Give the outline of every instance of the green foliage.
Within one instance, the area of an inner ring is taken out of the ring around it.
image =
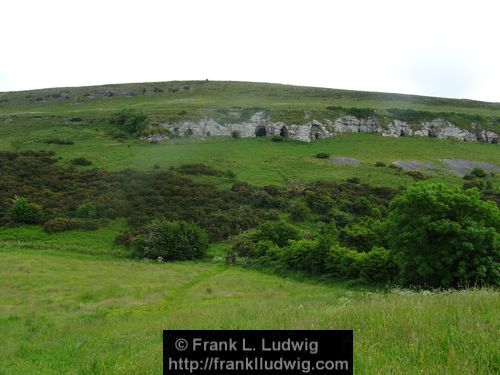
[[[84,203],[80,205],[77,209],[76,214],[77,217],[87,219],[95,219],[99,217],[98,210],[95,204],[90,202],[84,202]]]
[[[315,157],[321,159],[326,159],[330,157],[330,155],[331,154],[322,152],[317,154],[316,153]]]
[[[360,277],[368,281],[381,282],[389,282],[395,279],[398,274],[399,270],[398,266],[394,258],[394,254],[390,251],[382,247],[373,247],[365,256],[361,258],[360,271]]]
[[[44,223],[44,228],[46,232],[51,233],[61,232],[69,230],[79,229],[88,230],[98,230],[99,226],[98,222],[90,220],[77,219],[73,218],[56,218],[49,220]]]
[[[500,259],[500,213],[494,202],[481,201],[479,192],[475,189],[465,191],[449,188],[442,184],[417,183],[391,202],[391,212],[389,217],[391,246],[398,252],[401,279],[407,285],[417,285],[427,287],[457,287],[471,285],[500,285],[500,275],[498,267]]]
[[[290,240],[296,240],[300,239],[300,233],[298,229],[292,225],[282,221],[268,221],[263,223],[259,226],[254,238],[258,240],[268,240],[280,247],[286,246]]]
[[[386,223],[380,220],[367,217],[362,220],[344,227],[340,232],[340,239],[342,244],[348,247],[357,249],[363,251],[369,251],[374,246],[383,246],[385,243],[386,227]]]
[[[45,143],[49,144],[66,145],[73,145],[76,143],[72,140],[63,139],[57,138],[50,138],[45,141]]]
[[[147,117],[142,111],[131,109],[124,109],[110,116],[110,123],[116,126],[120,129],[130,134],[135,135],[141,134],[144,130]]]
[[[26,198],[19,196],[15,196],[12,202],[9,212],[10,216],[13,221],[17,223],[30,224],[36,224],[41,222],[43,218],[43,212],[42,207],[34,203],[30,203]]]
[[[326,272],[332,276],[339,278],[354,279],[360,278],[372,282],[390,282],[398,275],[398,268],[393,256],[392,252],[380,247],[374,247],[371,251],[365,252],[359,252],[337,245],[333,245],[325,259],[325,264]]]
[[[72,165],[81,166],[88,166],[92,164],[92,162],[87,159],[83,157],[78,157],[80,158],[75,158],[70,161],[70,162]]]
[[[428,178],[420,171],[408,171],[404,173],[414,179],[412,180],[419,181],[425,180]]]
[[[146,258],[155,259],[161,258],[164,260],[187,260],[201,258],[206,252],[208,248],[208,237],[204,230],[192,223],[181,221],[171,221],[159,219],[147,225],[145,229],[145,234],[137,238],[135,243],[136,253],[142,257]]]
[[[196,164],[184,164],[178,167],[177,170],[182,173],[184,174],[193,175],[203,175],[216,176],[221,175],[224,173],[220,171],[207,165],[199,163],[194,163]]]
[[[309,208],[302,202],[298,202],[293,204],[291,204],[289,209],[290,213],[290,217],[292,221],[298,222],[302,222],[306,220],[310,217],[311,214]]]
[[[328,110],[343,114],[353,116],[359,119],[367,119],[367,118],[375,116],[375,110],[371,108],[361,108],[349,107],[351,108],[336,106],[329,106],[325,108]]]
[[[483,169],[479,168],[475,168],[471,171],[471,175],[472,175],[478,178],[484,178],[488,175],[487,174]]]

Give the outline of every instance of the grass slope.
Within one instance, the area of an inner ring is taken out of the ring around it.
[[[414,293],[399,291],[375,294],[373,290],[348,287],[341,284],[328,285],[306,281],[300,282],[245,269],[206,263],[153,264],[42,250],[24,250],[8,247],[0,252],[2,267],[10,271],[0,273],[0,323],[2,327],[2,339],[0,343],[0,374],[158,374],[161,367],[161,329],[355,329],[355,373],[366,374],[411,374],[430,373],[493,374],[499,371],[498,313],[499,301],[497,293],[487,290],[436,293]]]

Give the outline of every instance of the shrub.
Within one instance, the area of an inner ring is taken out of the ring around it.
[[[390,282],[398,275],[398,267],[396,263],[392,252],[381,247],[374,247],[371,251],[367,252],[365,256],[360,259],[360,277],[368,281],[381,282]]]
[[[87,159],[83,157],[78,157],[80,158],[75,158],[70,161],[71,164],[73,165],[84,166],[88,166],[92,164],[92,162]]]
[[[49,233],[53,233],[76,229],[95,230],[99,228],[99,224],[95,221],[67,218],[54,218],[44,223],[44,230]]]
[[[483,169],[479,168],[474,168],[471,172],[470,174],[478,178],[484,178],[488,175],[487,174]]]
[[[330,157],[330,154],[328,153],[319,153],[315,155],[315,157],[321,159],[325,159]]]
[[[248,233],[244,233],[237,236],[235,241],[232,246],[234,253],[242,257],[255,257],[259,256],[256,245],[254,236],[256,232],[250,232]]]
[[[348,225],[340,231],[340,238],[343,245],[363,251],[369,251],[374,246],[382,246],[384,243],[384,236],[386,231],[386,227],[385,223],[379,220],[371,218],[367,218],[359,222]]]
[[[89,202],[85,202],[78,207],[76,212],[76,216],[80,218],[93,219],[95,219],[99,217],[97,208],[94,203]]]
[[[145,123],[147,118],[143,112],[132,109],[123,109],[117,113],[113,114],[110,119],[110,123],[117,126],[120,129],[130,134],[136,135],[142,133],[145,127]]]
[[[468,181],[463,184],[463,190],[467,190],[470,189],[475,188],[479,190],[483,190],[487,188],[487,183],[483,180],[479,180],[474,178],[473,180]]]
[[[361,273],[363,259],[367,257],[367,253],[360,253],[354,250],[349,249],[336,244],[331,247],[325,259],[325,270],[329,275],[340,278],[359,278]]]
[[[317,241],[303,239],[299,240],[290,241],[290,244],[284,248],[282,256],[282,261],[283,265],[289,268],[300,270],[309,271],[310,267],[310,262],[305,262],[305,259],[315,252],[318,245]]]
[[[420,171],[408,171],[404,173],[411,177],[416,181],[421,181],[427,179],[427,177]]]
[[[290,210],[290,219],[296,222],[301,222],[307,219],[310,215],[310,210],[304,203],[300,202],[291,205],[289,210]]]
[[[74,145],[75,143],[74,141],[70,140],[55,138],[50,138],[45,141],[45,143],[49,144],[66,145]]]
[[[43,211],[40,205],[28,202],[27,198],[16,196],[12,201],[9,213],[12,220],[17,223],[32,224],[36,224],[41,222],[43,218]]]
[[[376,161],[374,165],[377,167],[385,167],[386,165],[387,164],[381,161]]]
[[[260,225],[255,236],[259,240],[268,240],[280,247],[283,247],[287,245],[289,240],[296,240],[300,239],[300,234],[297,228],[289,224],[282,221],[275,221],[277,222],[268,221]]]
[[[201,163],[195,163],[191,164],[185,164],[178,167],[177,170],[181,173],[191,175],[206,175],[217,176],[222,174],[222,172],[216,169]]]
[[[457,189],[449,188],[442,184],[417,183],[393,200],[390,207],[389,227],[391,246],[398,252],[397,257],[400,268],[400,277],[404,283],[429,287],[457,287],[471,285],[500,285],[500,276],[498,265],[500,258],[500,212],[495,203],[490,201],[482,201],[478,190],[472,189],[463,192]]]
[[[138,237],[135,243],[137,253],[144,258],[156,259],[161,256],[164,260],[188,260],[202,257],[206,252],[208,248],[208,237],[204,230],[203,230],[195,224],[183,221],[168,221],[163,219],[161,220],[155,220],[146,226],[144,235]]]

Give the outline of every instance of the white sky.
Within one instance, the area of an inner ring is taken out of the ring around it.
[[[119,0],[0,0],[0,91],[6,91],[61,86],[77,86],[111,83],[202,79],[258,81],[373,91],[396,92],[475,99],[500,102],[500,1],[473,0],[469,1],[427,0],[404,1],[314,0],[179,0],[165,1],[143,0],[137,1]]]

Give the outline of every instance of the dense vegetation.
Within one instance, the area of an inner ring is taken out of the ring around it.
[[[47,232],[52,233],[75,229],[94,230],[111,219],[126,218],[130,228],[116,238],[116,242],[130,246],[141,257],[169,260],[203,257],[207,246],[205,236],[213,242],[227,240],[229,236],[236,235],[228,259],[253,258],[257,264],[283,271],[294,270],[333,278],[360,279],[378,282],[401,282],[407,285],[458,287],[473,284],[496,285],[500,282],[498,268],[499,251],[498,244],[499,215],[496,202],[481,200],[478,189],[461,191],[448,189],[443,185],[420,183],[396,197],[398,190],[386,187],[372,187],[353,177],[342,183],[322,181],[281,187],[270,185],[259,187],[235,180],[233,175],[202,164],[188,164],[166,170],[109,172],[102,170],[59,167],[52,152],[5,153],[0,154],[0,164],[5,175],[2,180],[0,222],[6,225],[42,223]],[[220,188],[208,181],[196,182],[192,178],[229,178],[234,180],[229,188]],[[470,176],[483,179],[485,174],[475,169]],[[289,218],[294,224],[284,221],[279,218]],[[24,183],[27,175],[31,184]]]
[[[161,366],[161,329],[354,329],[356,337],[354,349],[356,372],[371,374],[442,373],[490,374],[499,373],[498,308],[498,235],[499,175],[480,169],[468,170],[464,177],[452,174],[441,159],[465,159],[498,165],[498,145],[412,137],[391,138],[367,134],[351,134],[304,144],[278,136],[241,139],[207,137],[204,141],[166,132],[170,140],[151,144],[140,140],[143,135],[160,134],[160,123],[210,117],[222,122],[246,121],[257,111],[266,111],[275,120],[295,122],[349,115],[361,118],[401,119],[414,124],[439,116],[466,128],[472,121],[496,132],[500,129],[500,105],[493,103],[264,84],[204,81],[116,85],[0,94],[0,264],[0,327],[0,374],[157,374]],[[429,163],[431,168],[405,172],[394,161],[415,161]],[[337,157],[357,158],[358,166],[331,163]],[[434,290],[399,289],[397,285]]]

